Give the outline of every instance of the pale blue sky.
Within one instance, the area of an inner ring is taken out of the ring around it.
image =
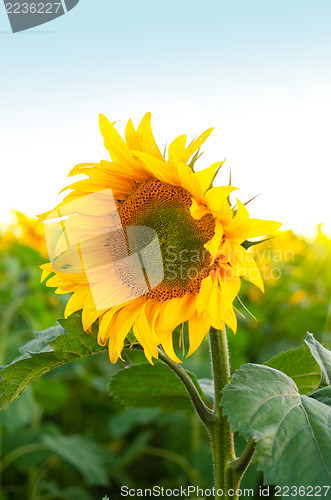
[[[0,221],[9,220],[9,208],[21,209],[31,215],[47,210],[57,202],[57,192],[67,183],[66,176],[72,166],[83,161],[97,161],[108,158],[98,128],[98,115],[101,111],[113,121],[120,120],[120,131],[130,116],[136,124],[147,110],[152,112],[152,124],[161,147],[179,134],[187,132],[189,139],[212,125],[216,128],[207,143],[202,165],[227,157],[226,165],[231,166],[234,184],[241,188],[243,201],[261,191],[261,196],[249,206],[253,215],[281,220],[285,226],[308,232],[319,222],[329,223],[329,196],[331,88],[331,1],[218,1],[123,2],[80,0],[78,6],[61,18],[29,31],[12,34],[3,4],[0,4],[0,45],[1,85],[0,102],[1,164],[7,181],[1,183],[0,202]],[[227,182],[228,167],[224,167],[220,182]]]

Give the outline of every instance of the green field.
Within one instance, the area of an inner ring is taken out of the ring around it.
[[[49,372],[34,383],[4,412],[0,414],[0,500],[97,500],[106,497],[118,499],[121,485],[137,488],[147,488],[155,485],[171,488],[194,484],[206,488],[213,486],[212,465],[207,434],[195,415],[185,411],[163,410],[156,408],[126,408],[108,394],[110,376],[123,367],[122,361],[111,366],[107,353],[103,352],[68,364]],[[238,301],[239,321],[238,333],[228,332],[231,366],[233,370],[248,362],[262,363],[281,351],[301,345],[308,330],[327,348],[331,349],[331,241],[318,229],[315,240],[308,240],[289,232],[281,232],[277,238],[255,247],[255,256],[265,278],[266,291],[264,295],[251,284],[246,283],[240,292],[241,301],[249,309],[251,316]],[[0,247],[0,365],[7,365],[20,355],[19,348],[33,338],[33,332],[51,327],[63,314],[67,296],[54,294],[53,290],[40,283],[40,265],[47,260],[37,250],[43,250],[39,239],[23,232],[17,235],[4,235]],[[197,374],[198,378],[210,378],[210,366],[208,346],[205,341],[195,354],[184,362],[184,367]],[[254,488],[255,494],[264,479],[253,463],[243,481],[242,488]],[[127,363],[144,359],[140,352],[127,351]],[[244,439],[238,436],[236,445],[239,452],[245,446]]]

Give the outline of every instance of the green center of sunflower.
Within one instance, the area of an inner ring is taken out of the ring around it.
[[[162,257],[164,276],[162,281],[158,286],[147,293],[146,297],[161,300],[177,297],[181,297],[187,293],[199,293],[202,279],[208,275],[210,271],[211,254],[204,248],[204,244],[208,242],[214,235],[215,221],[211,214],[207,214],[198,221],[191,216],[189,209],[192,203],[191,195],[184,188],[175,186],[156,180],[149,180],[137,186],[125,201],[119,203],[119,214],[123,226],[144,226],[153,229],[157,235]]]

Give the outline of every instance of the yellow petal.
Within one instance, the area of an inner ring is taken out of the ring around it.
[[[206,335],[207,335],[210,328],[210,322],[206,315],[202,314],[195,313],[189,321],[189,349],[188,356],[190,356],[200,345]]]
[[[180,160],[182,153],[185,149],[186,141],[187,138],[186,135],[183,135],[179,136],[169,145],[168,150],[168,163],[172,165],[175,160],[178,161]]]
[[[207,139],[213,130],[215,128],[211,127],[202,133],[198,138],[191,142],[187,149],[187,155],[188,155],[187,159],[188,159],[198,150]]]
[[[89,215],[100,216],[110,213],[115,205],[112,194],[111,189],[104,188],[104,189],[88,194],[80,190],[73,191],[66,195],[62,202],[58,204],[56,208],[48,214],[47,221],[68,215],[71,215],[77,213],[81,213]],[[89,181],[91,180],[87,179],[85,180]]]
[[[260,236],[268,235],[275,232],[280,228],[281,224],[280,222],[274,221],[255,219],[250,219],[249,224],[247,238],[254,238]]]
[[[135,168],[137,163],[132,154],[128,146],[114,127],[105,116],[101,114],[99,118],[100,128],[104,141],[105,146],[114,162],[124,165],[126,169],[131,167],[131,170]]]
[[[194,313],[196,301],[196,296],[190,294],[186,294],[183,298],[177,297],[169,300],[163,303],[156,325],[157,332],[162,331],[173,331],[176,327],[189,319]]]
[[[114,176],[116,180],[120,178],[124,182],[128,182],[129,180],[124,173],[120,173],[116,171],[114,172],[110,170],[102,168],[100,163],[95,166],[91,166],[87,168],[83,168],[72,175],[82,174],[85,175],[94,181],[98,182],[102,182],[108,187],[112,187]],[[111,165],[115,164],[109,162]]]
[[[192,200],[192,204],[190,208],[190,212],[192,217],[198,220],[202,218],[205,214],[209,213],[209,212],[205,205],[201,205],[203,204],[197,202],[193,197]]]
[[[100,166],[98,163],[82,163],[75,165],[70,171],[68,175],[68,177],[69,177],[80,174],[88,175],[89,170],[93,169],[92,168]]]
[[[233,307],[230,307],[224,315],[223,317],[224,321],[229,328],[235,333],[236,333],[237,329],[237,320]]]
[[[120,356],[123,361],[121,355],[124,345],[124,341],[141,311],[142,306],[141,301],[137,301],[134,303],[129,304],[118,311],[113,318],[112,325],[110,329],[109,348],[109,357],[111,362],[115,363]]]
[[[73,285],[74,284],[65,285],[61,284],[61,286],[57,288],[54,292],[56,294],[66,294],[71,293],[78,289],[80,285],[79,284]]]
[[[170,165],[163,160],[158,159],[147,154],[139,151],[134,152],[136,158],[140,160],[143,166],[151,175],[160,180],[167,183],[178,185],[179,181],[178,171],[170,166]]]
[[[47,281],[46,286],[49,287],[60,287],[64,284],[68,284],[68,281],[63,280],[63,279],[56,274],[53,276]]]
[[[185,165],[189,168],[189,170],[193,173],[191,169],[186,165],[191,156],[198,150],[208,137],[213,129],[212,128],[207,130],[196,139],[186,148],[186,135],[182,135],[178,137],[169,145],[168,150],[168,162],[171,166],[175,167],[178,163],[182,166]],[[195,180],[186,181],[195,186],[195,181],[199,179],[196,176]],[[198,192],[202,192],[201,185],[199,181],[199,190],[195,187],[194,190],[198,190]],[[193,193],[195,192],[183,185],[183,186],[191,192]]]
[[[200,203],[204,203],[203,191],[200,183],[198,179],[195,174],[187,164],[182,162],[178,162],[175,158],[174,162],[174,166],[176,167],[179,174],[180,182],[181,186],[192,194]]]
[[[142,146],[141,141],[136,130],[135,129],[131,119],[129,119],[126,126],[125,135],[126,142],[129,148],[132,150],[142,151]]]
[[[224,321],[222,315],[222,297],[220,288],[218,283],[218,279],[216,277],[213,281],[213,287],[207,306],[206,313],[210,323],[215,328],[219,330],[224,330]]]
[[[51,263],[47,263],[40,266],[38,266],[42,269],[41,282],[42,283],[47,277],[48,276],[53,272],[54,272],[52,267]]]
[[[224,330],[224,320],[220,315],[216,318],[211,318],[209,317],[210,324],[216,329],[219,330]],[[221,310],[221,294],[220,290],[218,290],[219,304],[219,310]]]
[[[206,303],[208,313],[210,318],[214,318],[218,319],[220,317],[219,300],[219,286],[218,279],[214,278],[216,279],[212,279],[212,285],[209,298],[207,304]]]
[[[91,291],[89,291],[85,301],[82,313],[82,320],[83,330],[88,331],[94,322],[103,314],[108,310],[101,310],[103,311],[96,310],[96,309]]]
[[[158,300],[150,300],[146,302],[145,312],[147,320],[153,329],[155,329],[156,324],[157,324],[161,309],[164,307],[164,302],[156,301]],[[156,331],[157,336],[158,335],[158,331]]]
[[[59,286],[71,284],[73,285],[82,284],[89,284],[89,281],[85,273],[65,273],[57,272],[56,275],[61,281],[62,279],[62,283],[60,282]],[[50,286],[58,286],[56,283],[55,284]],[[53,279],[51,277],[49,281]]]
[[[137,129],[138,136],[140,137],[140,141],[142,146],[142,151],[163,161],[165,161],[157,145],[152,132],[151,125],[151,113],[146,113]]]
[[[228,199],[229,194],[237,189],[231,186],[218,186],[210,189],[205,193],[205,197],[207,201],[208,206],[213,215],[217,217],[225,226],[231,221],[232,217],[232,213]]]
[[[52,210],[45,212],[41,214],[38,214],[37,216],[40,222],[42,222],[46,220],[49,215],[54,211]]]
[[[218,171],[224,162],[226,160],[219,162],[213,164],[209,167],[205,169],[199,171],[195,173],[196,178],[198,179],[202,188],[204,194],[208,189],[212,188],[211,187],[214,179]]]
[[[235,217],[231,221],[225,228],[225,233],[228,238],[234,238],[239,243],[241,243],[247,239],[249,223],[249,215],[247,210],[244,204],[242,204],[237,198],[237,209]]]
[[[58,288],[57,287],[54,291],[55,294],[59,295],[68,293],[69,292],[62,290],[64,289]]]
[[[198,314],[201,315],[204,310],[207,309],[207,304],[209,300],[210,295],[212,291],[213,285],[213,281],[210,275],[202,280],[200,290],[196,300],[196,309]]]
[[[70,189],[78,190],[86,194],[90,193],[94,193],[96,191],[101,191],[106,189],[110,187],[110,185],[101,180],[97,182],[93,180],[89,179],[82,179],[63,188],[59,193],[60,194],[65,191],[65,190]]]
[[[124,307],[122,304],[121,306],[117,306],[113,307],[106,312],[102,317],[99,322],[98,340],[99,344],[104,345],[109,338],[110,336],[111,327],[114,317],[115,313],[119,311],[120,309]]]
[[[145,355],[148,361],[153,365],[152,357],[158,359],[158,350],[159,340],[154,329],[147,320],[145,310],[146,303],[134,324],[133,328],[133,332],[138,342],[140,343],[144,350]]]
[[[219,251],[222,244],[223,234],[223,225],[217,219],[215,222],[215,231],[214,235],[211,240],[207,242],[204,246],[211,254],[214,262],[215,258],[219,257],[220,252]]]
[[[221,247],[219,248],[218,253],[219,265],[226,268],[230,266],[228,263],[232,262],[233,258],[233,248],[229,239],[225,239]]]
[[[187,162],[192,155],[199,149],[209,136],[213,130],[213,128],[210,128],[201,134],[197,139],[193,140],[189,146],[181,151],[178,151],[177,154],[178,160],[187,163]]]
[[[175,353],[173,343],[173,336],[172,331],[167,331],[169,332],[163,332],[159,335],[160,339],[160,342],[165,352],[169,357],[171,359],[175,362],[180,363],[183,361],[179,359]]]
[[[244,248],[238,244],[233,244],[232,246],[234,251],[233,255],[233,259],[231,263],[233,267],[235,275],[240,276],[244,276],[245,279],[253,283],[264,293],[264,286],[260,272],[251,254]]]
[[[66,318],[75,312],[79,310],[83,309],[83,307],[89,291],[89,287],[87,286],[81,286],[75,291],[68,301],[65,310],[64,314],[65,318]]]
[[[229,269],[228,273],[226,270],[222,270],[223,277],[220,272],[218,275],[219,283],[221,287],[221,316],[232,306],[234,300],[238,294],[240,290],[241,284],[241,279],[238,277],[233,275]]]
[[[132,178],[132,176],[138,176],[139,178],[143,178],[147,179],[148,176],[144,170],[139,167],[138,162],[134,167],[127,165],[123,169],[123,164],[109,161],[101,160],[100,163],[100,168],[105,171],[113,175],[115,174],[124,177],[128,178]],[[130,151],[132,155],[133,157],[133,151]]]

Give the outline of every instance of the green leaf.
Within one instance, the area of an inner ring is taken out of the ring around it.
[[[136,427],[140,425],[148,425],[159,420],[160,416],[162,412],[160,409],[132,408],[127,408],[126,410],[111,416],[108,421],[108,429],[110,436],[117,439],[121,438],[130,432]]]
[[[49,449],[53,451],[71,465],[81,472],[89,484],[94,484],[106,486],[109,482],[108,478],[109,474],[108,470],[109,466],[115,464],[115,460],[114,456],[108,448],[97,443],[81,435],[73,435],[67,436],[59,434],[54,436],[50,435],[44,435],[42,440]]]
[[[82,327],[80,313],[75,313],[67,319],[58,322],[63,326],[56,326],[35,334],[35,339],[29,342],[20,349],[22,355],[7,366],[2,367],[0,374],[1,378],[0,383],[0,410],[3,411],[18,397],[23,393],[27,386],[36,380],[45,373],[49,371],[73,360],[106,350],[108,348],[98,344],[95,336],[84,332]]]
[[[189,396],[184,386],[175,373],[162,362],[155,362],[154,367],[148,363],[144,363],[137,365],[133,365],[118,371],[112,378],[110,382],[110,393],[125,406],[137,408],[158,408],[174,410],[194,410]]]
[[[295,349],[290,349],[275,356],[263,364],[276,369],[284,373],[293,379],[297,386],[301,394],[306,394],[311,392],[318,387],[321,379],[321,372],[318,363],[311,355],[309,349],[305,345]]]
[[[0,413],[0,427],[6,428],[7,432],[14,433],[18,432],[25,426],[31,423],[36,410],[36,403],[34,399],[32,391],[27,390],[21,398],[20,398],[11,405],[6,412]]]
[[[205,394],[208,399],[208,403],[214,403],[214,383],[212,379],[208,379],[204,378],[206,379],[199,379],[198,382],[204,394]]]
[[[232,431],[239,431],[248,441],[251,437],[257,442],[256,453],[260,469],[264,471],[266,483],[293,486],[314,486],[329,485],[331,478],[331,407],[305,395],[300,396],[298,389],[293,380],[283,373],[267,366],[247,364],[240,368],[232,377],[233,382],[226,386],[222,400],[225,414],[229,417]],[[290,498],[300,498],[298,495]]]
[[[326,349],[316,340],[314,338],[312,334],[308,332],[306,337],[305,342],[309,348],[311,353],[314,357],[319,365],[322,373],[322,376],[320,386],[328,385],[327,386],[331,385],[331,352]]]
[[[213,381],[212,381],[208,379],[202,379],[198,380],[195,375],[191,372],[187,370],[185,370],[187,374],[188,374],[195,386],[202,400],[206,405],[207,407],[212,408],[214,399],[213,395],[211,396],[209,384],[210,381],[213,385]],[[213,392],[213,387],[212,389],[212,394]]]
[[[329,387],[324,387],[315,391],[311,394],[309,396],[329,406],[331,406],[331,386],[327,386]]]
[[[31,357],[30,354],[32,353],[51,352],[52,348],[49,343],[61,334],[66,333],[64,329],[58,325],[49,328],[43,331],[35,333],[35,338],[28,342],[23,346],[18,349],[22,354],[22,356],[14,361],[15,362],[22,359]]]

